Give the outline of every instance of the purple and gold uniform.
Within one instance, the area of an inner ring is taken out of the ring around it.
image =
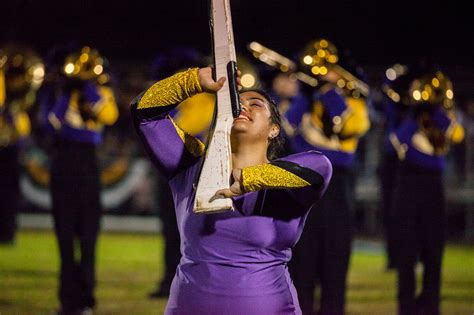
[[[393,197],[399,165],[399,161],[397,155],[390,142],[390,134],[396,130],[411,111],[409,99],[409,88],[411,81],[414,77],[414,67],[410,67],[400,64],[394,64],[385,71],[384,80],[382,87],[384,94],[381,104],[382,105],[384,125],[384,146],[378,169],[381,193],[381,204],[380,204],[385,235],[387,260],[386,269],[395,269],[396,246],[393,241],[393,226],[392,222],[393,212]]]
[[[321,154],[313,151],[293,155],[265,164],[242,169],[243,185],[246,193],[233,199],[235,211],[209,215],[195,215],[192,210],[194,197],[193,182],[205,147],[201,142],[178,128],[168,114],[170,110],[187,98],[202,91],[197,78],[197,69],[189,69],[157,83],[136,98],[132,105],[136,128],[155,165],[168,179],[173,195],[181,241],[181,251],[182,257],[174,278],[165,314],[301,314],[296,293],[287,269],[287,263],[291,256],[291,249],[299,239],[308,212],[316,200],[322,196],[329,182],[332,170],[330,162]]]
[[[31,126],[28,111],[32,106],[35,100],[37,90],[41,84],[44,74],[44,68],[41,60],[30,48],[14,44],[10,44],[0,48],[0,175],[0,243],[13,244],[15,240],[16,228],[16,218],[20,205],[20,180],[20,154],[21,148],[28,138],[31,131]]]
[[[299,134],[295,137],[293,147],[296,152],[300,152],[306,150],[315,149],[322,152],[330,159],[334,166],[347,168],[352,166],[355,158],[355,153],[359,140],[368,130],[370,125],[367,108],[364,100],[359,98],[347,97],[337,88],[332,88],[325,92],[316,94],[311,108],[295,108],[289,111],[288,115],[292,121],[299,121]]]
[[[398,301],[400,314],[439,314],[441,279],[441,270],[444,245],[445,211],[445,196],[443,184],[443,172],[445,164],[445,157],[451,144],[461,142],[464,136],[464,128],[457,122],[452,105],[453,94],[451,82],[439,71],[435,73],[429,73],[412,81],[410,95],[412,95],[413,111],[390,135],[390,143],[400,162],[400,166],[395,188],[393,212],[394,242],[397,249],[396,262],[398,273]],[[418,260],[423,264],[423,283],[419,296],[415,298],[416,289],[415,266]]]
[[[333,165],[333,174],[331,183],[325,195],[318,205],[322,211],[313,212],[308,216],[307,224],[299,244],[295,247],[294,256],[290,264],[290,270],[298,292],[303,313],[312,314],[314,305],[314,290],[318,281],[321,287],[320,307],[318,311],[322,314],[344,314],[346,277],[349,264],[351,245],[351,224],[352,192],[351,181],[353,176],[352,171],[356,151],[360,137],[366,133],[370,126],[366,104],[363,99],[345,95],[343,91],[333,85],[326,85],[315,95],[313,103],[306,108],[291,107],[287,115],[289,121],[298,122],[298,130],[292,142],[293,150],[297,152],[308,150],[317,150],[326,155]]]
[[[95,282],[95,257],[96,243],[100,228],[100,220],[102,213],[100,198],[101,189],[96,148],[101,143],[103,127],[111,125],[118,119],[118,110],[111,87],[99,84],[100,75],[103,70],[102,64],[103,58],[98,55],[97,51],[86,46],[66,57],[62,69],[61,81],[53,81],[44,92],[41,101],[42,120],[45,127],[51,133],[54,143],[50,173],[50,183],[54,224],[61,259],[59,293],[62,313],[72,313],[94,307],[96,303],[94,294]],[[75,253],[80,250],[80,259]],[[96,71],[91,74],[86,73],[92,70]]]

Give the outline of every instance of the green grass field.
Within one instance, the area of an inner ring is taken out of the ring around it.
[[[98,256],[98,281],[97,292],[98,306],[96,314],[100,315],[113,314],[162,314],[167,300],[150,300],[146,297],[148,292],[154,288],[163,271],[163,259],[161,254],[163,246],[162,237],[155,235],[113,234],[104,232],[99,239]],[[57,283],[58,257],[56,243],[52,233],[43,231],[20,231],[16,245],[0,247],[0,315],[21,314],[51,314],[58,306],[56,295]],[[395,300],[396,280],[395,272],[384,272],[384,257],[382,252],[360,248],[353,253],[349,277],[347,314],[395,314],[396,306]],[[474,248],[466,246],[449,245],[446,250],[443,271],[442,306],[443,314],[474,314]]]

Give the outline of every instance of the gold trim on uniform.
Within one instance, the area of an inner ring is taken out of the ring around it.
[[[369,130],[370,126],[370,122],[369,118],[366,104],[364,100],[350,97],[346,97],[345,101],[350,111],[346,117],[346,112],[343,113],[342,121],[343,121],[341,130],[340,131],[340,135],[344,137],[361,137]]]
[[[262,164],[260,165],[247,167],[242,169],[242,183],[243,187],[246,192],[251,192],[263,189],[275,189],[294,188],[310,186],[310,183],[296,175],[279,167],[269,164]]]
[[[0,147],[5,147],[12,144],[16,143],[20,139],[26,137],[30,134],[31,130],[31,123],[28,114],[23,111],[16,109],[18,110],[9,111],[12,117],[12,121],[8,121],[3,115],[0,115]],[[5,109],[8,110],[9,108]]]
[[[210,93],[199,93],[188,98],[181,102],[177,108],[176,107],[177,112],[173,117],[175,123],[183,130],[191,135],[197,135],[202,134],[208,130],[212,122],[215,106],[215,95]]]
[[[449,113],[448,111],[448,117],[450,118],[451,122],[448,128],[445,133],[447,138],[448,139],[453,143],[457,144],[463,141],[465,135],[464,133],[464,129],[461,124],[457,123],[456,116],[454,111],[450,111]]]
[[[370,127],[367,109],[364,101],[360,99],[356,99],[346,96],[345,101],[348,107],[341,115],[333,117],[333,135],[328,137],[323,130],[323,123],[321,118],[324,112],[324,105],[319,101],[313,102],[313,109],[311,113],[307,113],[303,115],[299,128],[299,132],[308,143],[314,146],[325,149],[339,151],[349,153],[353,153],[356,151],[359,137],[363,136]]]
[[[172,105],[180,103],[187,98],[202,91],[198,78],[198,68],[191,68],[185,71],[177,73],[172,76],[157,82],[147,90],[141,99],[138,104],[137,109],[141,109],[158,107]]]
[[[140,100],[137,106],[137,109],[141,109],[161,107],[171,105],[179,104],[194,95],[203,92],[198,77],[198,68],[191,68],[185,71],[177,73],[172,76],[157,82],[148,89]],[[192,136],[179,127],[173,119],[169,117],[170,120],[173,124],[177,133],[183,142],[186,148],[193,156],[198,157],[204,152],[205,146],[200,140]]]
[[[177,133],[183,142],[186,148],[193,156],[198,157],[202,155],[205,150],[205,145],[200,140],[195,137],[194,137],[187,133],[178,126],[171,117],[168,117],[173,124],[175,128]]]
[[[98,92],[100,99],[95,104],[85,105],[90,107],[96,119],[88,119],[85,122],[80,112],[78,101],[79,97],[79,91],[73,91],[70,96],[69,104],[65,116],[65,121],[72,127],[76,129],[83,129],[91,131],[101,131],[105,125],[112,125],[118,118],[118,110],[112,90],[108,87],[102,87],[98,86]],[[48,118],[56,129],[60,129],[61,123],[55,115],[49,115]]]
[[[108,87],[104,86],[98,86],[98,92],[100,96],[100,100],[93,106],[93,110],[95,114],[98,121],[106,125],[112,125],[118,118],[119,113],[117,108],[115,98],[112,89]]]

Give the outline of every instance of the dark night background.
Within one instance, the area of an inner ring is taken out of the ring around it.
[[[276,50],[294,56],[309,40],[319,37],[325,37],[335,42],[338,47],[350,48],[357,61],[366,65],[387,65],[394,62],[410,62],[426,56],[441,65],[458,66],[472,66],[472,32],[471,11],[467,10],[467,4],[455,1],[391,1],[361,0],[357,1],[263,0],[232,0],[234,30],[237,46],[243,48],[249,41],[256,40]],[[0,21],[0,41],[19,40],[31,44],[43,54],[55,44],[65,42],[72,39],[92,43],[111,59],[115,58],[135,60],[152,58],[159,50],[175,45],[187,45],[195,47],[208,54],[210,47],[207,5],[207,0],[139,1],[48,1],[19,0],[4,2],[0,7],[2,14]]]

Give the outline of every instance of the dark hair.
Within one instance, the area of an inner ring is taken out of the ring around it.
[[[268,101],[271,115],[270,118],[271,122],[279,127],[280,131],[277,136],[271,139],[267,151],[267,159],[272,160],[279,158],[283,152],[284,148],[284,144],[285,140],[283,136],[281,118],[278,108],[275,102],[271,96],[265,91],[261,89],[255,88],[251,88],[249,89],[243,89],[238,93],[251,92],[256,92],[262,96]]]

